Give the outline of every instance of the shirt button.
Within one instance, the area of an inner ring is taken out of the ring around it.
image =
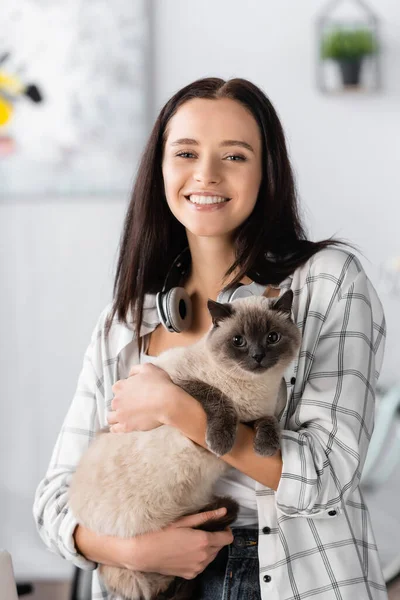
[[[265,575],[263,578],[264,582],[270,582],[271,580],[271,576],[269,575]]]
[[[336,510],[330,510],[328,513],[329,516],[336,516],[337,512]]]
[[[264,527],[262,530],[263,533],[266,534],[270,534],[271,532],[271,528],[269,527]]]
[[[292,386],[293,385],[294,385],[296,381],[296,378],[294,377],[292,377],[290,382]]]

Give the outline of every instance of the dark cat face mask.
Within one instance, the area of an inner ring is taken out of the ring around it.
[[[208,300],[208,308],[212,318],[213,326],[208,335],[207,346],[217,361],[221,362],[221,367],[230,371],[237,376],[239,370],[256,375],[261,374],[282,361],[290,362],[298,348],[300,340],[300,333],[296,325],[291,319],[291,311],[293,296],[292,290],[287,290],[279,300],[259,296],[242,299],[226,304],[222,304],[212,300]]]

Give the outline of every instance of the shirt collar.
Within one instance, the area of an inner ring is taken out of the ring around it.
[[[140,338],[141,338],[155,330],[160,323],[160,320],[156,306],[156,294],[151,294],[147,293],[144,298],[142,323],[140,330]],[[131,311],[128,312],[127,319],[128,326],[117,321],[118,333],[116,343],[116,353],[119,355],[126,346],[137,338],[134,328],[134,322]],[[278,284],[270,287],[277,289],[288,289],[292,286],[293,275],[290,275]]]

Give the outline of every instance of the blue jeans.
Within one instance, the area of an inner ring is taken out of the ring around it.
[[[237,528],[231,527],[234,538],[233,543],[223,548],[216,557],[196,580],[196,600],[261,600],[261,595],[259,581],[258,538],[258,529]]]

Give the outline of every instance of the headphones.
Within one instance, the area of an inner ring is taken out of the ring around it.
[[[168,272],[161,292],[157,293],[156,298],[156,305],[159,318],[163,326],[170,332],[175,332],[180,333],[190,328],[192,321],[192,304],[189,295],[183,287],[179,287],[179,284],[189,268],[191,260],[189,248],[187,247],[177,256]],[[237,299],[257,295],[263,295],[268,286],[253,282],[247,285],[239,283],[220,293],[217,298],[218,303],[227,303]]]

